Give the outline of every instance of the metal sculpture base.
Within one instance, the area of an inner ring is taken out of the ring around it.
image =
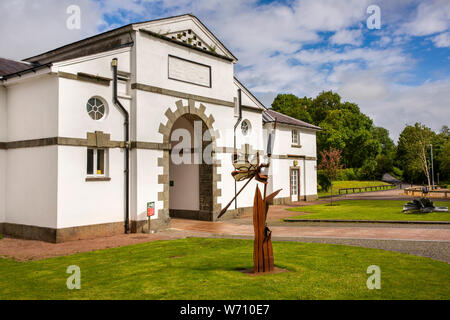
[[[281,190],[279,190],[263,199],[258,186],[257,185],[255,194],[253,212],[253,220],[255,237],[254,244],[254,273],[259,273],[274,272],[274,262],[273,249],[271,239],[272,232],[267,226],[266,220],[269,207],[270,204],[275,197]]]

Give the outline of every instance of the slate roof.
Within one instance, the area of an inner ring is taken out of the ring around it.
[[[0,76],[3,76],[15,73],[29,69],[33,66],[29,64],[16,61],[2,58],[0,58]]]
[[[263,122],[266,123],[274,122],[276,118],[278,123],[279,123],[296,126],[320,131],[321,130],[323,130],[319,127],[308,123],[294,118],[275,111],[270,109],[269,109],[263,112]]]

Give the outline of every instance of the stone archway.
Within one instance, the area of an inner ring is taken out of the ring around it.
[[[211,134],[211,140],[213,152],[213,159],[212,170],[208,171],[206,167],[203,167],[205,174],[204,179],[207,179],[210,183],[205,183],[203,187],[211,188],[209,192],[201,192],[200,207],[200,211],[199,216],[204,220],[215,220],[221,210],[221,206],[218,202],[218,197],[221,196],[221,189],[218,188],[218,184],[221,180],[221,176],[217,171],[221,166],[220,160],[216,159],[215,153],[216,149],[216,141],[220,136],[219,132],[213,129],[213,125],[215,120],[212,115],[206,116],[206,107],[201,103],[197,109],[194,100],[188,99],[188,106],[184,106],[182,100],[176,101],[176,109],[174,113],[170,108],[166,110],[165,114],[167,121],[165,124],[161,123],[159,129],[159,133],[163,135],[163,142],[170,145],[172,130],[176,121],[182,117],[187,115],[191,115],[197,117],[202,120],[204,124]],[[163,191],[158,193],[158,200],[164,202],[164,208],[159,211],[159,216],[169,220],[170,212],[170,150],[163,150],[163,157],[158,159],[158,166],[163,167],[163,174],[158,176],[158,183],[163,185]],[[203,163],[199,168],[202,173]],[[207,172],[211,172],[208,177]]]

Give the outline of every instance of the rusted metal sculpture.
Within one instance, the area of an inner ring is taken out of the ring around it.
[[[262,273],[274,271],[274,262],[273,249],[271,241],[272,232],[268,227],[266,223],[269,206],[281,189],[267,196],[266,195],[268,176],[262,173],[264,169],[269,170],[271,153],[274,134],[270,134],[267,151],[269,161],[265,164],[259,162],[259,153],[256,154],[256,161],[251,162],[246,155],[243,161],[239,159],[238,155],[235,151],[233,159],[233,165],[235,169],[232,173],[233,178],[237,181],[241,181],[248,180],[244,186],[240,190],[230,202],[221,212],[218,217],[219,218],[226,212],[232,203],[247,186],[254,177],[256,181],[264,183],[264,197],[262,196],[258,186],[256,187],[253,210],[253,220],[255,236],[254,247],[254,273]],[[274,127],[274,133],[276,128],[276,121]]]

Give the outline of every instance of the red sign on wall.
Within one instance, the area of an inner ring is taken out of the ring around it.
[[[147,216],[150,217],[154,216],[155,214],[155,204],[154,202],[151,202],[147,203]]]

